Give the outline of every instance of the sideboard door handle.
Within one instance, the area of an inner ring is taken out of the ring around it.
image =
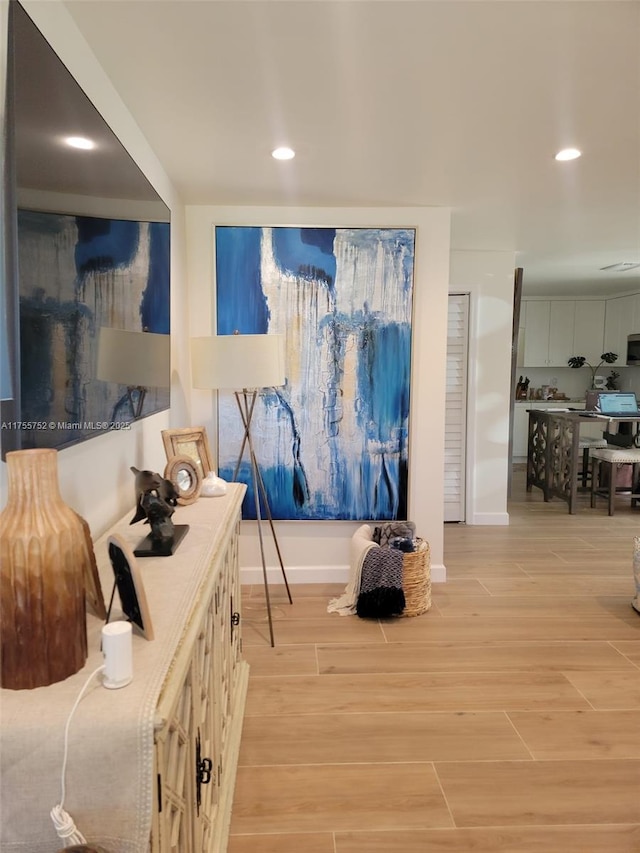
[[[197,815],[199,815],[201,800],[201,786],[210,783],[212,775],[213,764],[211,759],[207,757],[201,759],[201,747],[200,732],[198,728],[196,740],[195,772],[196,790],[196,809]]]

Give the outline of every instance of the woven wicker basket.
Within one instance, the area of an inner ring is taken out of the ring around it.
[[[405,596],[405,607],[401,616],[410,617],[421,615],[431,608],[431,583],[430,560],[430,546],[425,540],[418,540],[418,546],[416,551],[403,554],[403,589]]]

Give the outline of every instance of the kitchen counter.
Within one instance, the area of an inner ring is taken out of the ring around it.
[[[589,421],[576,412],[552,412],[536,406],[533,401],[528,408],[528,448],[526,488],[529,493],[534,485],[542,490],[545,502],[557,496],[568,504],[570,514],[575,513],[577,506],[577,484],[579,457],[579,439],[581,426]]]
[[[578,406],[585,404],[585,398],[572,398],[564,400],[559,399],[539,400],[516,400],[516,406],[524,406],[530,408],[541,408],[551,406],[556,406],[560,407],[565,406]]]
[[[512,450],[512,462],[524,462],[527,456],[528,440],[528,410],[533,409],[538,409],[542,411],[547,411],[551,409],[578,408],[585,408],[585,398],[565,400],[538,400],[516,401],[514,411],[513,443]],[[597,437],[602,436],[591,426],[585,428],[587,434]]]
[[[528,444],[526,489],[530,492],[533,486],[542,489],[545,502],[556,496],[568,503],[570,515],[576,512],[577,504],[580,436],[584,437],[587,429],[595,426],[599,431],[614,430],[614,425],[623,422],[640,423],[640,418],[598,416],[592,419],[586,417],[577,411],[551,411],[547,408],[536,407],[532,402],[528,409]]]

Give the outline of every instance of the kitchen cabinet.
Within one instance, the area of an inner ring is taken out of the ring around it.
[[[568,360],[574,353],[573,339],[575,328],[575,303],[571,302],[553,301],[550,304],[549,345],[549,358],[548,365],[553,366],[567,366]]]
[[[575,313],[575,303],[571,301],[528,301],[525,320],[524,367],[545,366],[566,366],[568,359],[572,354]]]
[[[584,355],[589,363],[598,363],[603,349],[605,317],[605,300],[527,300],[524,328],[523,367],[567,367],[568,359],[574,355]]]
[[[546,366],[548,362],[549,338],[550,306],[549,301],[532,301],[527,304],[524,332],[524,366]]]
[[[512,455],[514,459],[524,459],[527,455],[528,431],[528,409],[536,405],[533,401],[529,403],[516,404],[514,410],[513,441]]]
[[[575,302],[575,316],[574,325],[573,348],[571,355],[584,355],[588,363],[598,365],[601,354],[605,351],[604,344],[605,306],[605,300],[585,300]]]
[[[611,351],[617,353],[619,357],[617,364],[626,365],[626,355],[627,339],[630,334],[640,333],[640,294],[629,295],[606,300],[606,310],[604,336],[604,351]]]

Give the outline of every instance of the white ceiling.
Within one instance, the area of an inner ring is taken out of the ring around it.
[[[618,292],[640,288],[640,272],[600,273],[605,264],[640,260],[640,4],[635,0],[521,0],[405,0],[92,0],[67,0],[66,6],[165,167],[185,203],[332,206],[452,206],[452,246],[457,249],[514,250],[524,271],[525,292],[564,294]],[[583,158],[563,165],[553,160],[556,150],[571,145],[583,150]],[[281,164],[270,157],[271,148],[285,143],[298,151],[295,160]]]

